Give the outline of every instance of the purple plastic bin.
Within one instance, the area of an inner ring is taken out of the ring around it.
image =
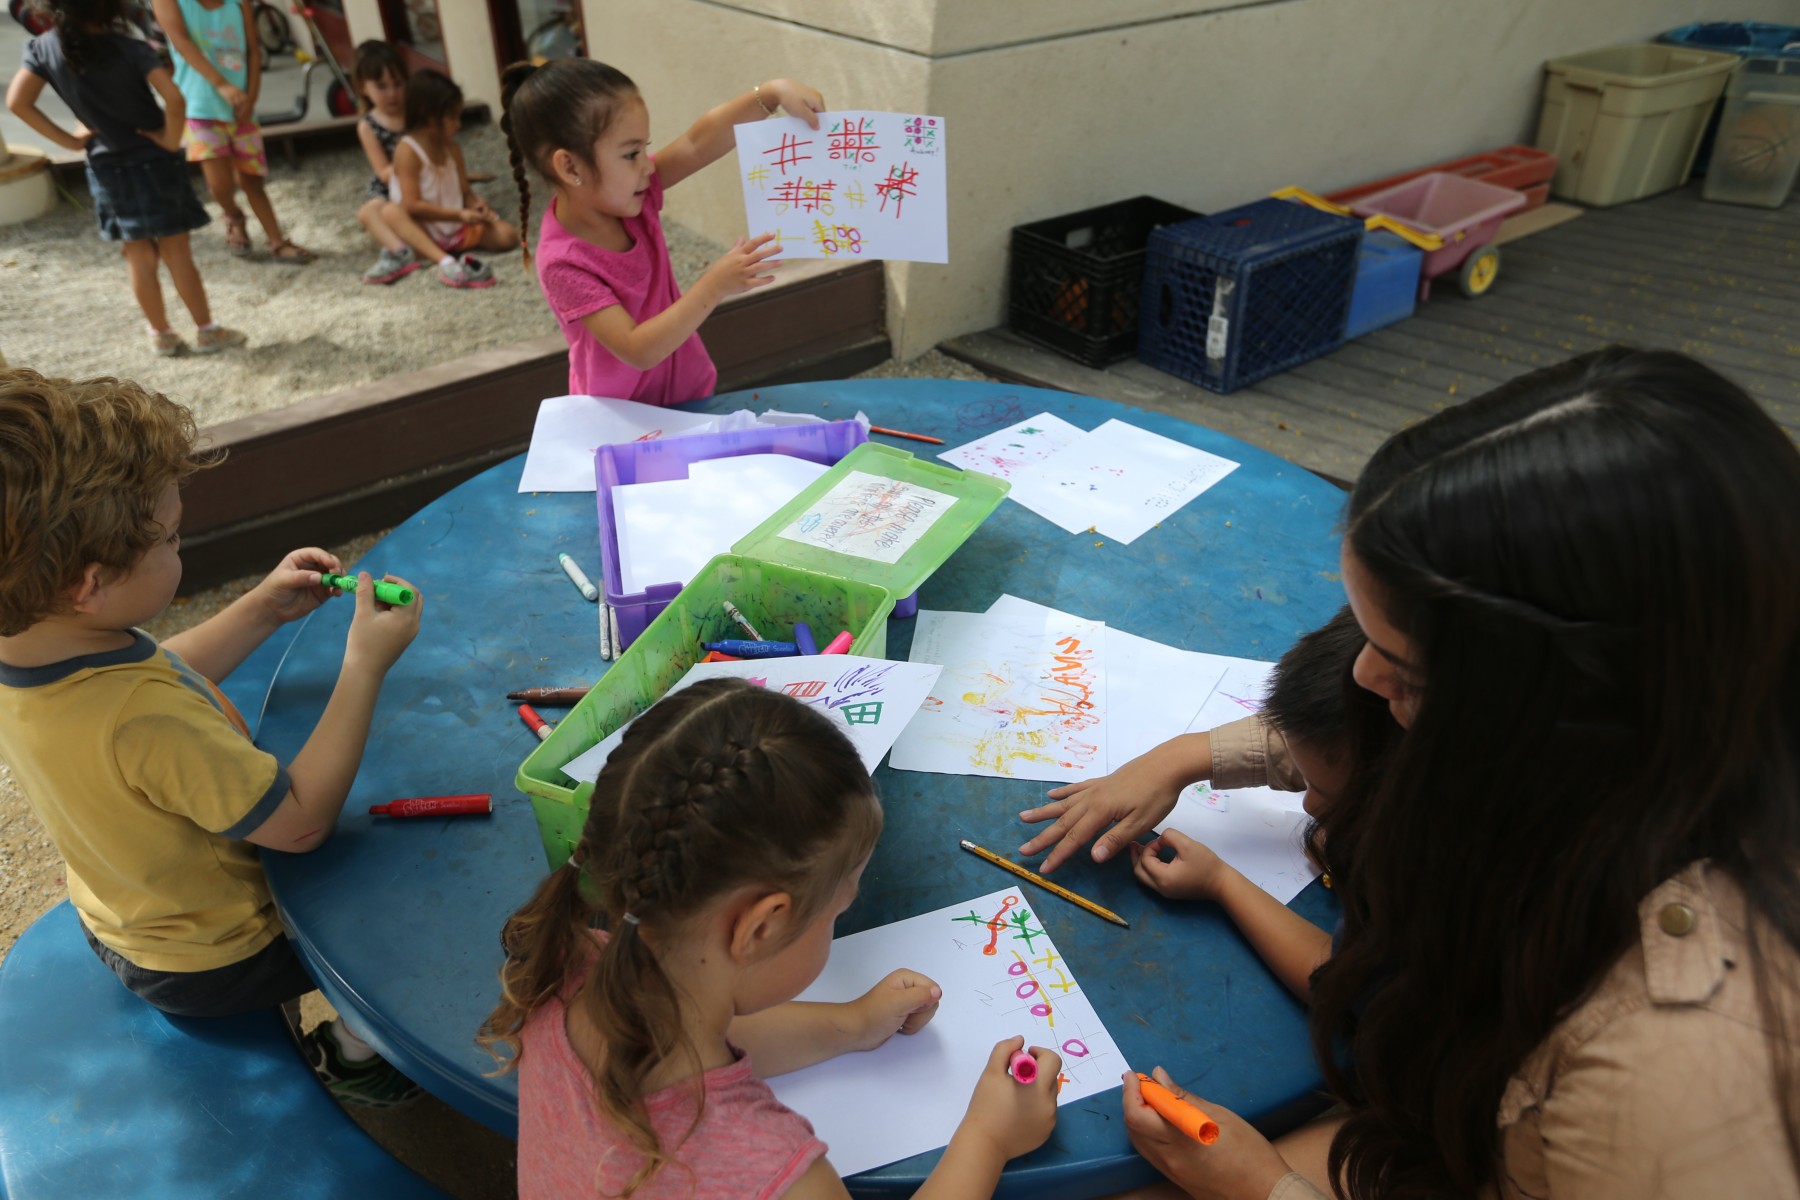
[[[1421,232],[1438,234],[1446,244],[1439,250],[1425,252],[1421,271],[1420,300],[1428,299],[1432,279],[1456,271],[1469,256],[1492,240],[1507,215],[1525,206],[1528,198],[1521,192],[1455,174],[1430,173],[1361,198],[1352,205],[1352,212],[1361,217],[1386,215]]]
[[[641,593],[627,594],[622,591],[617,532],[610,489],[617,485],[685,479],[693,462],[751,454],[779,453],[831,466],[868,439],[867,429],[853,419],[835,422],[786,426],[761,426],[743,430],[686,435],[657,440],[601,446],[595,451],[597,507],[604,597],[617,614],[622,653],[679,592],[686,581],[655,585]]]

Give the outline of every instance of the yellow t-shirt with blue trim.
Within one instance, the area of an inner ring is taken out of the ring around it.
[[[288,774],[273,756],[253,746],[244,719],[217,687],[147,635],[136,630],[131,647],[28,669],[0,664],[0,752],[66,862],[69,898],[96,939],[146,970],[189,972],[223,967],[248,958],[283,932],[255,846],[242,840],[270,816],[289,791]]]

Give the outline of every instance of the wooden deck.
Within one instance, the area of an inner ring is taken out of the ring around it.
[[[950,340],[942,349],[1000,377],[1099,396],[1180,416],[1253,443],[1336,480],[1353,480],[1374,450],[1396,430],[1531,368],[1612,342],[1679,350],[1702,359],[1743,384],[1800,441],[1800,198],[1778,211],[1707,204],[1695,186],[1613,209],[1586,211],[1580,218],[1503,246],[1502,272],[1490,294],[1476,301],[1463,298],[1452,283],[1438,288],[1414,317],[1351,342],[1333,353],[1230,395],[1218,396],[1130,359],[1104,371],[1093,371],[1000,329]]]

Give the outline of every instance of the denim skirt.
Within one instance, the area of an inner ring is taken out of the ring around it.
[[[187,164],[179,154],[169,154],[138,162],[87,164],[87,177],[101,236],[108,241],[128,241],[152,239],[182,234],[203,226],[211,220],[194,191]]]

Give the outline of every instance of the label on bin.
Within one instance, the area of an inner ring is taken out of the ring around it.
[[[1227,353],[1229,329],[1229,320],[1222,316],[1214,315],[1209,318],[1206,345],[1206,354],[1209,359],[1223,359]]]
[[[894,564],[958,501],[956,497],[915,484],[852,470],[835,486],[779,533],[780,537],[859,558]]]

